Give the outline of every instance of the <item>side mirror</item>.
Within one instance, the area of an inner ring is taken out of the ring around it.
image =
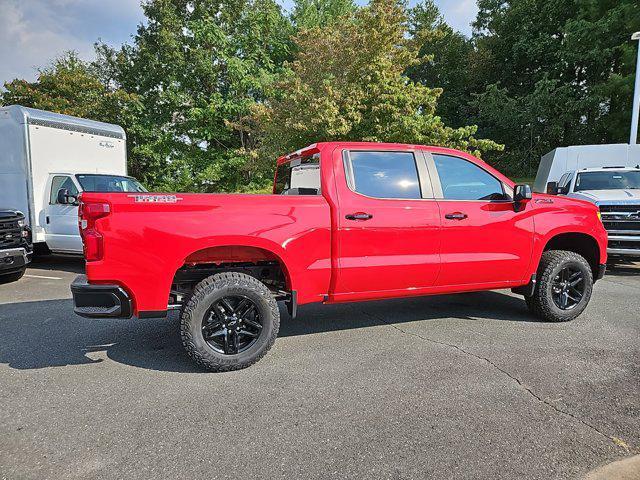
[[[57,193],[57,203],[64,205],[77,205],[78,201],[77,196],[69,194],[69,191],[66,189],[60,189]]]
[[[547,183],[546,192],[548,194],[557,194],[558,192],[558,187],[557,189],[558,182],[549,182]]]
[[[513,197],[514,205],[514,211],[519,211],[523,209],[525,203],[532,199],[532,190],[530,186],[526,184],[519,184],[514,186],[514,199]]]

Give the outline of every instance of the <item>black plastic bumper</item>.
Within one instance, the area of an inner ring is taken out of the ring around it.
[[[598,280],[603,278],[605,274],[607,265],[605,264],[600,264],[596,276],[597,277],[593,280]]]
[[[130,298],[124,289],[116,285],[89,284],[86,275],[78,275],[71,285],[74,303],[74,312],[80,316],[92,318],[130,318],[132,314],[132,303]]]
[[[0,249],[0,275],[5,274],[10,274],[22,270],[30,260],[31,254],[25,249],[21,247],[17,248]]]

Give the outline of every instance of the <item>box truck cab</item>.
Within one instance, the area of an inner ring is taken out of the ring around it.
[[[47,181],[44,220],[45,241],[48,249],[58,253],[80,254],[84,251],[78,228],[78,196],[83,192],[147,192],[138,181],[131,177],[119,175],[96,174],[86,173],[55,172],[50,174]]]
[[[113,192],[131,191],[136,193],[145,189],[134,179],[127,176],[125,131],[119,126],[15,105],[0,108],[0,205],[23,212],[31,229],[35,248],[56,253],[82,254],[82,246],[77,223],[77,196],[84,191]]]

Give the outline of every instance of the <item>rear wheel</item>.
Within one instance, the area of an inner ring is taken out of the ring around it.
[[[543,253],[537,273],[537,283],[533,295],[525,298],[529,310],[543,320],[554,322],[570,321],[580,315],[587,306],[591,296],[593,284],[593,275],[590,265],[581,255],[569,251],[553,250]]]
[[[181,322],[181,335],[183,344],[187,352],[196,363],[210,371],[228,371],[248,367],[263,357],[274,343],[279,329],[279,312],[276,301],[270,291],[262,282],[248,275],[235,272],[225,272],[208,277],[197,284],[189,300],[182,313]]]

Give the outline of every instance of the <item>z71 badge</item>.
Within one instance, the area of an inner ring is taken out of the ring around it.
[[[142,194],[137,194],[135,195],[128,195],[129,197],[134,198],[134,202],[153,203],[175,203],[183,199],[174,195],[164,195]]]

